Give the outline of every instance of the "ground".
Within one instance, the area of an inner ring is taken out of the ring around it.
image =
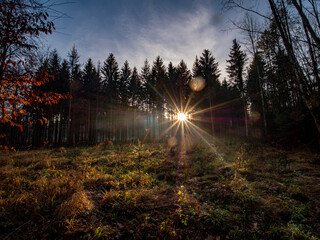
[[[320,162],[319,155],[306,152],[289,152],[263,144],[232,138],[215,138],[210,144],[198,143],[185,147],[170,148],[160,143],[141,143],[121,145],[103,144],[92,147],[66,148],[47,149],[0,153],[0,239],[7,239],[211,239],[320,239]]]

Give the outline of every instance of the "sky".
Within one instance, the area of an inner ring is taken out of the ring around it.
[[[115,55],[120,70],[125,60],[129,62],[131,68],[136,67],[140,71],[146,58],[151,65],[158,55],[162,58],[166,66],[171,60],[175,67],[183,59],[191,71],[196,56],[200,56],[204,49],[209,49],[219,64],[221,72],[220,80],[227,76],[225,69],[233,38],[242,38],[240,33],[229,21],[237,18],[236,12],[227,12],[223,10],[221,0],[89,0],[79,0],[72,2],[65,2],[69,0],[56,0],[57,5],[53,8],[66,15],[55,20],[56,29],[54,33],[45,37],[47,46],[52,50],[56,48],[63,59],[65,58],[74,44],[80,56],[80,62],[84,63],[91,57],[96,65],[100,61],[102,65],[111,52]]]

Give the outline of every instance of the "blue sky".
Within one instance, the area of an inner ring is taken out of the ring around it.
[[[55,3],[64,3],[54,7],[69,16],[55,20],[56,32],[50,36],[46,36],[48,46],[52,49],[56,48],[63,58],[67,57],[68,52],[74,44],[79,52],[81,63],[85,62],[88,58],[92,58],[96,64],[100,60],[102,64],[110,52],[114,53],[120,68],[125,60],[129,61],[131,68],[135,66],[140,70],[146,58],[151,65],[157,56],[162,57],[166,66],[171,60],[175,66],[183,59],[191,71],[196,55],[200,56],[204,48],[211,50],[219,65],[222,74],[221,79],[226,76],[225,71],[226,61],[234,38],[242,38],[238,31],[233,30],[229,20],[237,17],[236,12],[223,12],[220,0],[215,1],[203,0],[88,0],[79,0],[69,3],[65,1],[56,0]]]

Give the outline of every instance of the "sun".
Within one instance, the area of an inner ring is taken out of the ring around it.
[[[178,113],[177,114],[177,118],[179,121],[183,121],[187,120],[187,114],[180,112]]]

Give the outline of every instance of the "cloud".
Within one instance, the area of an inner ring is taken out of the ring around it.
[[[226,76],[225,72],[226,60],[232,44],[232,39],[235,38],[235,32],[222,31],[227,17],[220,13],[219,7],[206,4],[206,1],[186,1],[185,5],[180,5],[170,1],[168,4],[160,4],[156,1],[150,1],[148,0],[123,5],[116,3],[112,6],[104,4],[100,5],[94,4],[85,5],[81,4],[76,5],[78,11],[73,11],[71,7],[68,11],[72,12],[72,18],[66,22],[60,23],[62,27],[66,27],[63,34],[54,35],[49,43],[53,48],[56,47],[62,56],[66,57],[73,44],[75,44],[81,57],[81,63],[86,62],[88,58],[92,58],[95,63],[99,61],[103,62],[111,52],[115,54],[117,60],[120,68],[125,60],[129,61],[131,67],[135,66],[140,70],[146,57],[151,65],[157,56],[162,57],[166,66],[171,60],[175,66],[183,59],[187,64],[188,67],[191,71],[196,56],[200,56],[204,48],[211,50],[218,63],[222,74],[221,79]]]
[[[199,5],[196,9],[182,12],[160,14],[154,11],[149,12],[146,23],[137,22],[133,16],[124,14],[120,17],[121,21],[120,26],[123,26],[120,32],[122,36],[122,40],[117,40],[116,45],[116,53],[121,61],[128,60],[130,64],[140,67],[147,57],[150,63],[159,55],[164,61],[166,66],[171,60],[175,66],[183,59],[187,64],[189,69],[193,69],[192,68],[196,55],[200,56],[204,48],[212,51],[214,56],[219,63],[219,67],[224,78],[225,60],[229,52],[234,36],[219,29],[219,24],[222,20],[223,16],[221,16],[204,7]]]

